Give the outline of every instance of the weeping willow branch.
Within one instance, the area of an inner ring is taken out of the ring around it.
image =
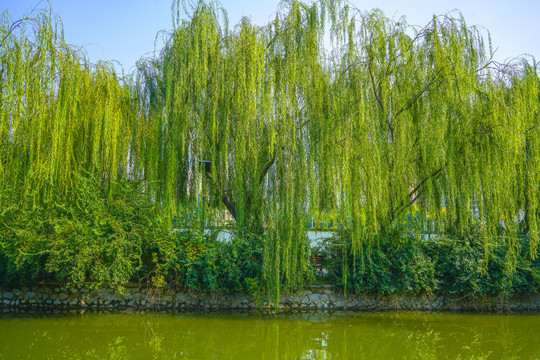
[[[394,221],[400,215],[409,207],[415,203],[420,197],[422,192],[421,191],[422,186],[427,182],[433,179],[438,179],[441,173],[447,165],[446,163],[440,167],[422,180],[408,193],[407,198],[409,200],[403,200],[399,206],[391,220]]]
[[[383,114],[385,113],[385,108],[381,98],[381,95],[380,84],[377,86],[375,83],[375,81],[371,65],[373,60],[374,59],[370,57],[368,61],[368,71],[371,83],[373,90],[373,94]]]
[[[262,185],[265,178],[268,172],[275,162],[277,153],[277,151],[275,150],[271,158],[268,162],[263,169],[259,178],[259,184]]]
[[[7,32],[0,42],[0,48],[3,46],[7,39],[12,33],[13,31],[19,27],[20,27],[23,22],[29,20],[33,20],[30,18],[25,17],[14,22],[13,23],[9,28],[7,31]]]
[[[440,69],[439,70],[426,86],[417,92],[411,100],[405,105],[397,111],[393,118],[395,120],[404,112],[410,109],[418,100],[422,95],[428,91],[432,91],[431,87],[436,81],[439,76],[445,68],[449,66],[449,65],[448,65]],[[439,85],[441,84],[440,82]]]

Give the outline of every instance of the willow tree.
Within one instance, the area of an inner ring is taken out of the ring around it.
[[[33,281],[41,277],[54,278],[71,287],[121,286],[132,277],[142,260],[144,245],[167,235],[161,228],[152,203],[146,194],[139,192],[138,183],[132,181],[140,172],[133,166],[138,150],[131,133],[138,117],[137,104],[133,99],[130,87],[119,79],[110,63],[91,64],[82,49],[67,45],[63,37],[62,23],[49,11],[42,11],[20,21],[13,22],[6,11],[0,19],[0,264],[2,281],[13,276],[16,281]]]
[[[188,20],[179,21],[159,56],[139,65],[139,97],[146,113],[139,126],[145,131],[138,131],[146,140],[144,172],[149,184],[157,184],[151,189],[173,214],[183,201],[192,201],[204,189],[217,205],[222,202],[236,220],[239,230],[262,234],[264,221],[270,226],[265,236],[265,275],[267,284],[277,299],[282,281],[291,290],[301,285],[307,264],[306,240],[303,224],[308,212],[309,189],[314,177],[311,169],[315,160],[309,144],[309,102],[319,102],[325,89],[320,86],[329,81],[323,65],[321,43],[323,24],[319,4],[308,6],[294,1],[277,15],[274,21],[265,27],[255,27],[246,17],[231,30],[225,17],[221,19],[216,7],[199,1]]]
[[[365,13],[337,5],[332,10],[338,55],[332,66],[334,104],[331,115],[335,138],[332,156],[340,159],[327,171],[339,180],[327,184],[340,200],[340,212],[349,218],[354,250],[362,241],[372,239],[374,233],[389,236],[414,203],[427,218],[434,219],[439,226],[426,231],[442,234],[456,228],[461,235],[472,228],[482,233],[488,256],[490,247],[498,241],[497,228],[503,226],[510,250],[510,261],[515,254],[517,237],[523,230],[514,219],[524,211],[526,225],[525,234],[529,237],[531,256],[535,257],[538,244],[538,214],[539,184],[538,151],[533,144],[539,144],[539,77],[535,64],[499,64],[491,60],[491,50],[478,29],[468,27],[458,12],[436,17],[424,28],[410,27],[403,18],[396,22],[385,17],[378,11]]]
[[[135,149],[130,143],[132,124],[136,112],[129,87],[118,80],[111,63],[90,64],[83,51],[67,45],[64,40],[61,21],[49,12],[43,10],[34,17],[13,22],[7,12],[2,13],[0,25],[0,187],[4,206],[20,206],[29,195],[33,195],[34,204],[50,199],[53,192],[69,197],[78,184],[77,175],[85,172],[95,174],[106,182],[111,179],[125,178],[131,172],[130,153]]]
[[[306,261],[304,220],[311,214],[323,211],[339,214],[343,227],[352,234],[354,249],[378,235],[389,236],[415,203],[426,216],[437,220],[438,228],[429,230],[445,234],[452,228],[464,232],[474,226],[482,227],[487,252],[494,241],[496,229],[504,218],[510,245],[521,231],[511,219],[524,211],[533,257],[537,249],[538,189],[538,73],[534,64],[525,63],[508,69],[490,60],[491,52],[481,31],[468,27],[458,12],[435,18],[424,28],[410,27],[403,18],[397,23],[377,11],[363,13],[338,1],[305,4],[297,1],[282,2],[274,20],[264,27],[256,27],[246,18],[231,29],[215,5],[197,2],[187,20],[178,20],[160,55],[139,64],[138,95],[144,114],[137,133],[144,138],[144,174],[151,189],[173,214],[182,202],[191,202],[199,192],[210,193],[216,207],[221,202],[235,218],[240,229],[261,233],[264,221],[269,225],[265,235],[265,278],[276,299],[282,283],[292,289],[301,284]],[[325,24],[329,24],[333,48],[323,46]]]

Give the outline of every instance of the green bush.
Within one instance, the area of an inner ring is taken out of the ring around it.
[[[370,244],[366,244],[353,256],[351,249],[350,238],[347,233],[342,233],[341,239],[331,239],[326,248],[329,252],[324,255],[329,258],[328,263],[330,278],[330,282],[347,287],[347,291],[352,292],[382,293],[386,294],[431,292],[437,289],[438,282],[435,276],[435,266],[431,258],[427,255],[422,247],[418,246],[415,240],[411,238],[402,239],[398,242],[392,242],[381,238]],[[345,285],[343,273],[343,246],[346,246],[346,266],[347,276]]]
[[[191,228],[172,231],[161,218],[154,201],[146,196],[140,183],[124,180],[108,184],[93,176],[79,176],[77,190],[67,198],[56,196],[45,202],[36,202],[36,194],[29,194],[22,206],[9,205],[10,193],[0,193],[3,206],[0,216],[0,286],[17,286],[34,284],[38,281],[61,281],[65,286],[79,288],[120,287],[129,282],[145,283],[156,288],[167,286],[198,292],[247,292],[259,296],[264,289],[262,278],[264,235],[238,232],[228,242],[217,241],[218,230],[204,230],[201,219],[196,219]],[[402,236],[403,231],[374,239],[371,244],[365,244],[353,254],[350,234],[344,230],[321,247],[325,260],[325,266],[329,271],[328,282],[346,288],[348,292],[394,294],[433,292],[449,294],[457,297],[470,296],[528,294],[540,291],[540,259],[530,260],[528,242],[524,236],[513,243],[501,234],[486,254],[485,243],[477,230],[428,239],[411,236]],[[508,251],[510,244],[515,251]]]
[[[493,249],[485,249],[483,243],[478,234],[467,235],[458,237],[446,237],[427,242],[421,245],[435,262],[435,273],[439,282],[440,291],[449,294],[477,297],[485,295],[507,295],[532,293],[540,291],[540,263],[538,259],[530,259],[527,238],[520,238],[517,245],[518,249],[514,257],[509,251],[506,238],[499,238]]]
[[[141,263],[143,243],[155,241],[168,236],[168,229],[162,225],[153,203],[143,192],[139,183],[125,180],[111,183],[110,187],[106,186],[99,179],[79,176],[80,185],[72,199],[56,197],[42,204],[34,205],[32,196],[28,196],[26,205],[6,207],[0,215],[0,233],[2,282],[12,284],[30,283],[39,280],[51,280],[60,281],[71,287],[115,287],[127,283]]]
[[[156,205],[145,193],[139,183],[125,180],[114,182],[109,186],[97,178],[79,176],[80,185],[70,199],[55,196],[44,204],[34,203],[35,194],[28,196],[24,206],[5,206],[0,214],[0,286],[32,285],[38,281],[58,281],[69,287],[81,288],[119,287],[129,282],[146,283],[155,287],[171,286],[192,291],[255,291],[261,280],[262,266],[263,239],[258,235],[239,233],[229,242],[217,241],[217,231],[204,232],[200,219],[189,229],[171,231],[160,218]]]
[[[501,236],[495,248],[487,250],[479,234],[472,231],[466,235],[436,237],[429,239],[408,236],[401,238],[379,238],[370,244],[366,244],[354,255],[352,251],[350,236],[345,232],[329,240],[325,247],[329,274],[329,281],[341,287],[346,287],[347,292],[396,294],[434,292],[460,296],[476,297],[498,295],[528,294],[540,291],[540,259],[530,259],[527,239],[521,237],[516,244],[518,248],[515,257],[508,249],[507,239]]]
[[[236,233],[229,242],[221,242],[217,240],[217,231],[211,231],[205,235],[196,223],[195,228],[177,232],[174,240],[166,242],[158,241],[150,251],[155,254],[158,260],[155,266],[166,284],[177,287],[195,291],[220,291],[224,292],[247,291],[254,286],[254,282],[259,284],[262,273],[262,253],[264,244],[259,235]],[[153,273],[146,269],[143,273]]]

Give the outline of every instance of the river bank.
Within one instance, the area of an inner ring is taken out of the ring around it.
[[[167,289],[155,289],[132,285],[120,291],[111,289],[85,290],[64,289],[57,285],[43,285],[38,287],[4,290],[0,290],[0,308],[7,310],[12,309],[79,309],[142,310],[148,309],[175,310],[248,310],[274,307],[267,299],[243,293],[230,294],[216,293],[203,293],[199,294]],[[447,311],[512,312],[521,312],[540,311],[540,294],[532,294],[528,296],[494,297],[475,298],[465,297],[458,298],[442,294],[418,294],[398,295],[376,294],[343,294],[330,287],[312,287],[296,294],[281,294],[279,310],[345,310],[368,311],[406,310]]]

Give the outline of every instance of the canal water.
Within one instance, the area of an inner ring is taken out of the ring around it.
[[[51,315],[35,314],[1,315],[0,320],[0,359],[273,359],[507,359],[540,359],[540,314],[506,315],[405,312],[353,313],[335,312],[331,313],[294,313],[272,314],[259,313],[239,314],[214,313],[206,314],[140,313],[76,313]]]

